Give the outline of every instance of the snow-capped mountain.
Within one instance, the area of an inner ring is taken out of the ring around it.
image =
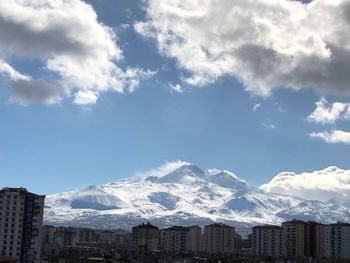
[[[322,221],[350,220],[349,210],[342,206],[338,206],[335,212],[333,203],[306,200],[299,197],[269,193],[261,189],[252,187],[232,173],[224,170],[211,170],[205,171],[191,163],[179,163],[178,165],[162,172],[156,172],[99,186],[91,186],[73,191],[47,196],[45,210],[45,223],[65,225],[74,225],[94,227],[103,227],[128,228],[142,221],[148,220],[160,226],[176,224],[186,225],[195,223],[201,225],[217,221],[231,223],[237,226],[246,226],[250,224],[269,223],[277,223],[290,218],[311,219]]]

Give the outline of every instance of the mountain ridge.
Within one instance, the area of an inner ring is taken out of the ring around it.
[[[304,199],[300,197],[273,193],[251,186],[231,172],[226,170],[204,170],[197,166],[189,163],[181,163],[164,171],[117,181],[112,183],[96,186],[90,186],[76,190],[47,196],[45,208],[45,222],[50,224],[110,228],[120,227],[129,228],[136,223],[144,221],[157,222],[161,227],[176,224],[186,225],[196,223],[201,225],[212,222],[224,222],[236,225],[245,226],[257,224],[276,223],[293,218],[312,220],[313,219],[323,222],[338,221],[350,221],[349,209],[341,205],[334,212],[334,203],[309,200]]]

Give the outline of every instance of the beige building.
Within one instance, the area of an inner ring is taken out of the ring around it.
[[[0,192],[0,254],[4,256],[10,256],[16,258],[21,262],[28,262],[33,263],[40,262],[40,252],[43,216],[44,200],[46,196],[38,195],[29,192],[24,188],[3,188]]]
[[[55,232],[54,235],[54,242],[58,244],[61,247],[76,247],[77,241],[77,236],[76,229],[69,227],[57,227]]]
[[[202,230],[200,226],[197,225],[188,227],[178,226],[174,226],[164,229],[160,230],[160,248],[168,251],[183,252],[197,252],[201,251],[201,240]]]
[[[297,220],[282,223],[282,238],[283,242],[282,247],[282,255],[288,257],[304,257],[305,253],[304,247],[305,243],[305,234],[304,236],[305,230],[305,222]]]
[[[206,225],[204,228],[204,248],[205,252],[212,254],[227,254],[234,253],[235,228],[224,224],[219,223],[215,223],[210,225]]]
[[[273,225],[264,225],[262,226],[257,226],[253,227],[252,232],[252,251],[253,255],[260,256],[280,257],[282,253],[282,227]]]
[[[92,244],[97,243],[98,238],[96,234],[95,230],[94,230],[87,228],[78,228],[77,230],[76,228],[77,236],[77,243],[80,244]]]
[[[168,228],[160,230],[160,248],[161,248],[167,251],[180,252],[187,252],[189,249],[189,228],[181,226],[173,226]]]
[[[322,224],[314,222],[306,222],[298,220],[291,221],[282,223],[282,255],[289,257],[302,257],[323,258],[325,255],[325,226]]]
[[[196,225],[188,227],[189,229],[189,238],[188,250],[193,252],[197,252],[202,251],[202,229],[200,226]]]
[[[154,226],[149,223],[145,224],[143,223],[139,225],[132,228],[132,247],[135,249],[154,250],[158,249],[159,245],[159,231],[158,227]]]

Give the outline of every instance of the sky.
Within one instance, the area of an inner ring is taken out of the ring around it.
[[[130,177],[172,161],[181,160],[193,163],[204,169],[214,168],[230,170],[253,186],[261,186],[283,170],[298,173],[315,171],[331,166],[349,169],[350,143],[350,1],[317,0],[307,3],[285,0],[235,0],[176,1],[170,0],[92,0],[88,1],[72,0],[0,1],[0,172],[1,186],[23,186],[37,193],[48,194],[75,189],[86,185],[107,183]]]

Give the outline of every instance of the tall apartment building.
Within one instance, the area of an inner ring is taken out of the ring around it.
[[[190,251],[193,252],[197,252],[201,251],[201,240],[202,230],[200,226],[196,225],[194,226],[185,227],[181,226],[174,226],[164,229],[160,230],[160,247],[168,251],[182,252],[186,252]]]
[[[159,245],[159,231],[158,227],[154,226],[149,223],[145,224],[143,223],[139,225],[132,228],[132,247],[135,249],[154,250],[158,249]]]
[[[82,244],[88,244],[97,243],[98,239],[98,237],[95,231],[91,229],[85,228],[78,228],[77,230],[76,228],[77,236],[77,243]]]
[[[188,240],[189,238],[188,250],[193,252],[197,252],[202,251],[202,246],[201,248],[202,242],[202,229],[200,226],[196,225],[188,227],[189,231],[189,235]]]
[[[77,242],[77,236],[76,229],[75,229],[71,227],[57,227],[55,232],[54,235],[54,242],[58,244],[61,247],[75,247]]]
[[[185,252],[189,250],[189,229],[188,227],[178,226],[174,226],[160,230],[160,247],[165,250],[169,251],[180,252]]]
[[[204,248],[205,252],[212,254],[219,254],[217,253],[227,254],[234,253],[235,228],[227,225],[218,223],[207,225],[204,228]]]
[[[305,257],[320,258],[324,257],[325,245],[324,241],[325,239],[325,226],[321,224],[314,222],[306,222],[298,220],[291,221],[282,223],[282,255],[289,257]]]
[[[325,257],[329,258],[333,258],[350,259],[350,224],[344,223],[336,223],[338,224],[325,225]]]
[[[273,225],[264,225],[262,226],[257,226],[253,227],[252,232],[252,251],[253,255],[260,256],[280,257],[282,254],[282,227]]]
[[[33,263],[40,262],[40,254],[41,236],[43,217],[44,200],[45,196],[28,192],[25,188],[3,188],[0,192],[0,254],[6,256],[11,256],[17,258],[22,263]]]
[[[325,225],[319,223],[313,222],[307,222],[305,225],[305,243],[304,241],[305,247],[305,255],[306,257],[310,257],[318,259],[326,257],[325,256]]]
[[[305,221],[294,220],[292,221],[282,223],[282,238],[283,242],[282,247],[282,255],[288,257],[304,257],[305,253]]]

